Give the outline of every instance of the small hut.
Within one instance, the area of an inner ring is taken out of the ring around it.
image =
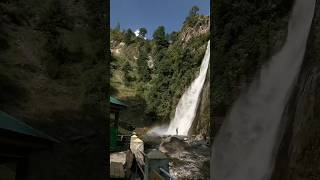
[[[115,98],[110,96],[110,151],[113,151],[117,150],[117,140],[119,125],[119,117],[120,111],[121,111],[127,108],[127,105],[124,103]]]
[[[34,152],[42,150],[47,149],[51,146],[58,141],[42,132],[11,116],[1,111],[0,112],[0,170],[1,178],[5,179],[20,180],[24,180],[28,178],[29,164],[29,155]]]

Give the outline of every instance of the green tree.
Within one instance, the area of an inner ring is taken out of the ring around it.
[[[131,67],[129,62],[127,61],[125,61],[122,66],[121,69],[124,73],[129,73],[130,70],[131,72]]]
[[[188,24],[186,25],[192,26],[197,20],[197,18],[196,18],[198,14],[199,8],[198,6],[193,6],[190,10],[185,22]]]
[[[153,38],[156,44],[156,46],[158,50],[163,48],[168,47],[168,41],[166,40],[165,27],[163,26],[159,26],[155,31],[153,34]]]
[[[116,29],[111,29],[110,36],[111,34],[111,40],[118,42],[124,41],[124,36],[122,32],[120,30]]]
[[[128,86],[130,82],[131,79],[130,78],[129,72],[132,70],[130,65],[128,61],[125,61],[122,66],[121,69],[123,73],[124,82],[126,86]]]
[[[147,60],[148,62],[148,54],[144,51],[146,50],[141,50],[143,51],[140,51],[138,59],[137,58],[138,71],[140,79],[145,82],[150,81],[151,77],[150,75],[150,71],[148,67]]]
[[[147,29],[145,28],[140,28],[139,31],[139,36],[144,38],[147,33]]]
[[[170,38],[169,38],[172,44],[175,43],[178,37],[178,33],[174,31],[170,34]]]
[[[131,29],[129,28],[125,34],[124,40],[127,45],[130,45],[133,41],[133,37],[134,39],[135,35]]]
[[[199,7],[198,6],[194,6],[190,9],[189,13],[189,17],[193,17],[193,16],[197,15],[198,11],[199,11]]]

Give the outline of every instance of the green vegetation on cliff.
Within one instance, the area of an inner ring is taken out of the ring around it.
[[[293,2],[292,0],[270,1],[253,1],[245,0],[243,1],[230,0],[226,1],[213,1],[211,15],[213,18],[213,29],[212,33],[214,45],[212,49],[212,60],[211,65],[212,71],[210,81],[213,86],[211,100],[211,107],[214,118],[215,134],[218,127],[222,123],[218,119],[225,117],[231,105],[238,97],[241,91],[247,88],[249,84],[259,71],[260,67],[277,51],[281,48],[286,37],[288,18]]]
[[[75,1],[71,0],[13,0],[11,1],[0,1],[0,109],[17,118],[25,121],[32,126],[62,141],[49,151],[38,152],[30,157],[30,179],[101,179],[105,170],[102,166],[104,160],[103,153],[105,148],[106,126],[106,119],[105,115],[107,100],[108,67],[106,63],[106,35],[104,4],[88,0]],[[72,141],[76,137],[78,141]]]

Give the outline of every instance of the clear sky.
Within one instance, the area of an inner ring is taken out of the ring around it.
[[[151,38],[154,31],[158,26],[163,25],[168,33],[175,31],[179,31],[192,6],[197,5],[200,9],[199,13],[201,14],[210,15],[210,0],[110,0],[110,24],[113,29],[119,21],[121,29],[126,29],[131,28],[133,32],[141,27],[145,27],[148,31],[147,38]]]

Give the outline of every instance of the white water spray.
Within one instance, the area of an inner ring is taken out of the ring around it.
[[[184,93],[180,99],[176,108],[175,117],[171,121],[167,129],[165,126],[161,127],[156,127],[149,132],[151,133],[155,133],[159,135],[176,135],[178,130],[178,135],[188,135],[189,130],[196,115],[198,105],[200,96],[205,80],[209,64],[210,56],[210,42],[209,40],[205,54],[200,67],[200,71],[198,77],[193,81],[191,85]]]
[[[215,180],[269,180],[271,175],[275,156],[274,151],[277,146],[277,138],[279,138],[279,131],[281,118],[295,79],[299,71],[304,55],[309,32],[313,17],[315,4],[315,0],[296,0],[289,23],[287,39],[281,51],[273,56],[268,65],[261,70],[260,77],[254,81],[250,87],[249,91],[238,99],[232,107],[231,112],[221,128],[219,133],[214,141],[211,171],[211,178]]]

